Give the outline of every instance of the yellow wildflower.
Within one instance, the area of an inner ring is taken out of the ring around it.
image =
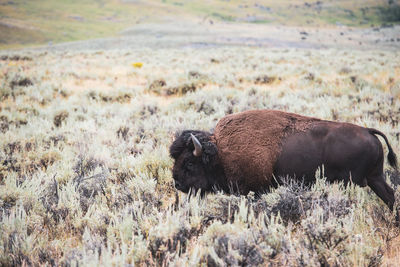
[[[142,62],[136,62],[131,65],[135,68],[140,68],[144,65],[143,64]]]

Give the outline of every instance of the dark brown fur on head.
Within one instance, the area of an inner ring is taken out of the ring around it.
[[[194,192],[200,189],[204,192],[212,191],[216,185],[220,186],[219,183],[224,176],[222,167],[219,160],[217,147],[211,140],[211,134],[203,131],[186,130],[181,133],[177,133],[174,141],[170,147],[170,155],[175,161],[173,169],[173,177],[175,181],[175,186],[177,189],[187,193],[190,189]],[[202,145],[202,152],[200,156],[195,156],[193,152],[195,148],[191,136],[192,133]]]

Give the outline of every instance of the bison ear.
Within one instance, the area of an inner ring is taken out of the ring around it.
[[[208,166],[213,167],[218,164],[219,164],[218,154],[218,150],[216,145],[214,143],[210,142],[207,142],[203,144],[203,148],[202,159],[203,163]]]

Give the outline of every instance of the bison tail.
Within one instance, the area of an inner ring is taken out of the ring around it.
[[[385,141],[388,147],[389,152],[387,157],[390,165],[391,166],[396,169],[397,169],[397,157],[392,148],[386,136],[381,132],[375,129],[371,128],[369,128],[369,133],[370,133],[374,135],[379,135],[384,138]]]

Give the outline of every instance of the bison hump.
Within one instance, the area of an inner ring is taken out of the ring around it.
[[[281,145],[285,137],[291,134],[309,129],[314,121],[318,121],[319,119],[273,110],[253,110],[226,116],[219,121],[214,132],[214,136],[218,149],[218,154],[224,169],[227,180],[233,186],[237,186],[241,192],[246,194],[249,191],[258,191],[271,185],[273,171],[273,167],[281,151]]]

